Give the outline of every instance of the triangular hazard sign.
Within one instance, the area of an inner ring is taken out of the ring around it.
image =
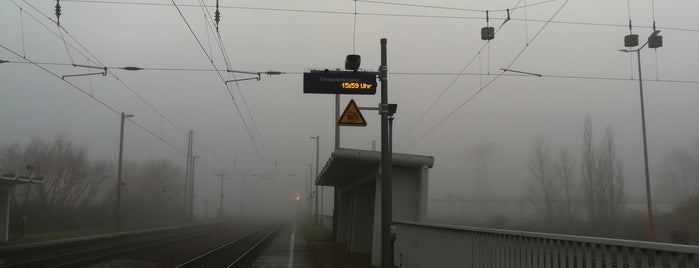
[[[349,103],[340,117],[338,121],[338,125],[343,126],[366,126],[367,124],[364,118],[356,104],[352,98]]]

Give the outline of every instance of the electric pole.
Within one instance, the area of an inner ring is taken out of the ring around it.
[[[393,112],[389,109],[387,89],[388,91],[387,80],[387,39],[383,38],[380,40],[381,46],[381,64],[379,71],[381,86],[381,101],[379,109],[381,116],[381,227],[381,268],[392,268],[392,250],[390,228],[392,221],[392,158],[390,128]]]
[[[122,112],[121,115],[120,133],[119,152],[118,164],[117,177],[116,200],[114,216],[115,224],[116,229],[121,229],[122,218],[121,203],[121,198],[122,176],[122,170],[123,148],[124,125],[125,119],[135,116],[130,114],[128,115]]]
[[[184,202],[183,204],[184,212],[184,216],[187,220],[191,220],[192,218],[193,190],[194,168],[193,143],[193,137],[194,133],[190,129],[189,134],[188,145],[185,176]]]
[[[224,196],[224,190],[223,183],[224,179],[231,179],[228,177],[226,177],[226,175],[225,171],[223,171],[215,176],[220,176],[220,202],[218,215],[219,219],[222,219],[224,214],[223,212]]]

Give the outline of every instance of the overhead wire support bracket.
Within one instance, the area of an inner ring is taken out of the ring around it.
[[[260,73],[256,73],[257,77],[245,78],[240,79],[226,80],[225,82],[226,84],[232,82],[237,82],[251,80],[255,80],[260,81],[261,79],[261,75]]]
[[[502,68],[500,69],[504,72],[510,72],[522,74],[535,76],[539,77],[543,77],[542,76],[541,74],[528,72],[514,70],[510,69]]]
[[[96,66],[89,65],[77,64],[70,64],[74,67],[78,67],[94,69],[98,69],[102,70],[102,69],[106,71],[107,68],[106,67]]]
[[[249,74],[252,75],[259,75],[260,73],[261,72],[244,71],[235,70],[227,69],[226,72],[231,73]]]
[[[230,70],[226,70],[227,72],[232,73],[236,73],[252,75],[256,75],[256,77],[227,80],[225,82],[226,84],[232,82],[237,82],[251,80],[255,80],[259,81],[261,80],[261,76],[263,73],[270,76],[275,75],[279,75],[283,74],[283,72],[270,70],[265,72],[256,72],[246,71]]]
[[[64,75],[60,78],[63,79],[64,79],[68,77],[86,76],[95,75],[99,75],[106,76],[107,74],[107,67],[102,67],[104,68],[99,68],[104,70],[103,72],[93,73],[78,74]]]
[[[503,22],[500,27],[501,27],[506,23],[511,20],[510,13],[510,9],[507,9],[506,12],[507,12],[507,16],[505,20]]]

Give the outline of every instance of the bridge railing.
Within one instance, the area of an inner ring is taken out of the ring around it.
[[[547,268],[560,267],[590,268],[603,267],[631,268],[640,267],[699,268],[699,247],[692,246],[650,242],[540,233],[504,230],[407,222],[395,222],[396,240],[394,246],[394,264],[400,267],[519,267]]]

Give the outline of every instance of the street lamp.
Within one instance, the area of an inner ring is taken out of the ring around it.
[[[644,154],[645,181],[646,185],[647,203],[648,223],[649,235],[652,237],[654,233],[654,224],[653,217],[651,193],[649,173],[648,156],[646,130],[644,104],[644,98],[642,81],[641,62],[640,50],[647,45],[651,48],[655,48],[662,47],[662,36],[659,36],[660,31],[654,29],[654,31],[648,38],[648,40],[643,45],[636,49],[620,49],[618,50],[627,53],[636,52],[638,59],[638,74],[641,110],[643,144]]]
[[[319,172],[319,136],[314,136],[316,137],[310,137],[310,139],[314,139],[316,142],[316,165],[315,178],[317,179]],[[315,190],[315,222],[317,223],[319,222],[318,199],[318,189],[319,189],[318,185],[316,185]],[[320,195],[321,201],[321,214],[322,212],[322,206],[323,198],[322,191]],[[313,177],[311,177],[311,181],[313,181]]]
[[[312,201],[315,197],[315,196],[313,192],[312,185],[311,181],[313,172],[312,171],[313,164],[306,164],[309,168],[309,173],[307,177],[306,185],[307,197],[308,195],[307,202],[307,212],[310,217],[312,214]]]
[[[124,125],[126,118],[131,118],[135,116],[128,113],[128,115],[122,112],[121,114],[120,137],[119,149],[118,166],[117,182],[116,195],[116,203],[114,215],[115,221],[115,226],[117,229],[121,229],[122,216],[121,207],[121,198],[122,176],[122,169],[123,147]]]

